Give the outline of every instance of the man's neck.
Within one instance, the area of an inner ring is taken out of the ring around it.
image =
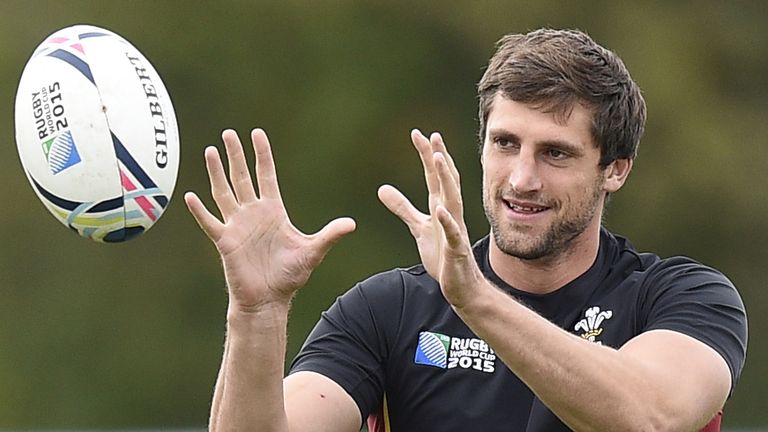
[[[524,260],[507,254],[500,250],[491,236],[489,250],[489,259],[491,267],[502,280],[511,286],[519,290],[535,294],[545,294],[550,293],[564,286],[586,272],[592,265],[596,259],[599,247],[600,224],[589,228],[572,240],[567,249],[554,256],[548,256],[535,260]]]

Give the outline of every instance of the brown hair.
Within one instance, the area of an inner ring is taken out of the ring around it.
[[[478,85],[479,107],[479,135],[481,149],[485,140],[486,124],[495,95],[500,92],[503,96],[555,114],[557,118],[564,121],[577,102],[588,108],[593,114],[592,127],[593,137],[601,152],[600,166],[604,168],[616,159],[633,159],[636,155],[638,145],[644,130],[646,115],[645,103],[639,89],[619,57],[596,43],[585,33],[573,30],[540,29],[526,34],[514,34],[503,37],[497,44],[497,49]]]

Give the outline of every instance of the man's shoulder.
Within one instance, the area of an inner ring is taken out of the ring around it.
[[[706,265],[695,259],[684,255],[678,255],[663,257],[656,253],[647,251],[638,251],[626,238],[604,230],[602,235],[607,237],[616,252],[612,266],[620,262],[625,263],[630,273],[641,277],[633,279],[652,283],[658,286],[659,282],[682,279],[701,280],[708,280],[733,285],[721,271],[713,267]]]
[[[705,284],[717,284],[735,288],[733,284],[724,273],[713,267],[704,264],[693,258],[684,255],[665,257],[663,258],[651,253],[643,253],[639,255],[645,264],[641,270],[644,275],[644,279],[649,283],[655,286],[664,286],[670,283],[685,281],[690,284],[698,285]]]
[[[371,301],[380,301],[385,299],[402,298],[414,295],[425,295],[440,294],[439,287],[435,279],[431,277],[422,264],[418,264],[407,267],[398,267],[376,273],[363,280],[357,284],[353,291],[359,291],[361,295],[366,297]]]
[[[412,281],[417,281],[427,279],[432,279],[427,272],[422,264],[417,264],[407,267],[397,267],[375,273],[359,282],[360,286],[379,288],[377,287],[399,286]]]

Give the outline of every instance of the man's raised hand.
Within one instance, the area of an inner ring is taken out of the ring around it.
[[[422,163],[429,196],[429,214],[422,213],[397,189],[389,185],[385,185],[379,188],[378,195],[381,202],[407,225],[416,242],[423,264],[430,275],[440,282],[444,294],[449,302],[457,307],[463,304],[470,288],[482,275],[474,260],[463,215],[463,208],[459,173],[439,133],[434,133],[428,138],[416,129],[410,133],[412,141],[419,154]]]
[[[355,222],[350,218],[339,218],[330,222],[317,233],[310,235],[301,232],[290,222],[280,192],[269,141],[263,129],[254,129],[250,134],[256,156],[256,176],[258,193],[254,186],[241,143],[235,131],[226,129],[222,134],[229,163],[229,182],[216,147],[206,147],[205,158],[213,198],[221,214],[221,220],[208,211],[197,195],[191,192],[185,194],[185,203],[201,228],[216,246],[222,258],[230,296],[230,306],[246,312],[257,310],[264,305],[274,303],[287,304],[297,290],[303,286],[335,242],[355,229]]]

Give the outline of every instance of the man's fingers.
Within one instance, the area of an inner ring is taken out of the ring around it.
[[[256,128],[251,133],[251,137],[256,157],[256,162],[257,180],[259,189],[259,193],[262,198],[281,199],[273,157],[270,144],[266,134],[263,130]]]
[[[448,210],[442,205],[438,205],[435,210],[436,216],[443,229],[444,236],[447,244],[450,249],[456,250],[463,247],[464,241],[462,230],[457,221]]]
[[[354,231],[357,226],[354,219],[347,217],[342,217],[329,222],[318,232],[314,236],[318,243],[318,250],[321,254],[321,258],[330,250],[333,245],[346,235]]]
[[[426,216],[415,208],[405,196],[397,189],[390,185],[383,185],[378,190],[378,195],[379,199],[387,208],[391,212],[403,221],[409,228],[412,234],[415,234],[418,224],[419,226],[420,220]]]
[[[421,133],[418,129],[413,129],[411,132],[411,139],[414,146],[417,150],[423,166],[425,179],[428,191],[431,197],[432,196],[439,194],[439,181],[434,167],[432,146],[428,138]]]
[[[451,156],[448,152],[443,139],[439,132],[433,132],[430,136],[430,142],[432,146],[433,152],[443,154],[451,173],[455,179],[456,183],[460,183],[460,175],[458,170]]]
[[[184,196],[185,202],[190,212],[200,227],[212,241],[216,242],[220,238],[223,227],[221,222],[216,217],[210,213],[194,192],[187,192]]]
[[[205,148],[205,156],[206,168],[208,172],[212,195],[225,221],[234,213],[238,205],[235,197],[225,175],[221,159],[217,149],[212,146]]]
[[[458,220],[463,219],[463,205],[460,187],[451,171],[449,162],[447,161],[444,153],[435,153],[434,157],[436,169],[440,183],[442,204],[449,210],[454,218]]]
[[[310,236],[312,243],[311,247],[307,247],[307,259],[306,263],[310,272],[314,270],[319,265],[335,243],[336,243],[344,236],[354,231],[356,227],[355,221],[352,218],[346,217],[335,219],[328,223],[318,232]]]
[[[237,133],[234,130],[228,129],[222,132],[222,139],[225,144],[229,165],[229,175],[235,195],[240,203],[251,202],[256,199],[256,195],[243,148]]]

